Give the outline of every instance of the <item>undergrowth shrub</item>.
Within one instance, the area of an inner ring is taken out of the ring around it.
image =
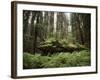
[[[40,54],[33,54],[35,55],[28,53],[24,53],[23,60],[23,64],[24,62],[23,67],[24,69],[39,68],[47,68],[62,67],[69,67],[84,66],[90,66],[91,64],[90,51],[88,50],[84,50],[80,51],[79,52],[77,51],[72,52],[74,53],[66,52],[62,52],[53,54],[50,56],[43,56]]]

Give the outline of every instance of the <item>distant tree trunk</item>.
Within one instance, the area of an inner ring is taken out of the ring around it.
[[[28,23],[27,34],[29,37],[31,35],[31,31],[32,19],[32,12],[30,12],[29,19],[28,18]]]
[[[90,33],[91,28],[90,30],[91,25],[89,24],[91,24],[90,21],[90,15],[88,14],[76,13],[72,13],[71,16],[71,21],[73,34],[76,39],[76,43],[77,41],[78,43],[86,46],[87,47],[91,46],[90,45],[90,41],[91,33],[90,35],[91,31]]]
[[[54,36],[58,36],[56,34],[57,30],[56,32],[57,26],[57,12],[54,12],[54,29],[53,30]]]
[[[45,20],[45,12],[43,10],[42,14],[43,20],[43,24]]]
[[[42,22],[41,18],[42,19],[41,15],[42,17],[42,13],[41,12],[37,12],[35,17],[34,24],[34,34],[33,43],[34,41],[33,46],[33,54],[35,54],[38,42],[37,43],[37,38],[38,36],[41,40],[41,35],[42,35],[44,34],[40,32],[43,30],[39,31],[39,30],[43,28],[41,28],[42,26],[41,20]],[[41,33],[41,34],[40,35],[40,33]]]

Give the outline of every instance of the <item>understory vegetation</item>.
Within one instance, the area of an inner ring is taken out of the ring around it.
[[[75,51],[71,53],[69,52],[65,52],[55,53],[50,56],[46,55],[48,56],[42,56],[41,54],[37,53],[33,55],[33,54],[28,53],[24,53],[23,62],[24,64],[23,65],[24,69],[40,68],[46,68],[61,67],[69,67],[84,66],[90,66],[90,52],[87,50],[84,50],[80,51]]]

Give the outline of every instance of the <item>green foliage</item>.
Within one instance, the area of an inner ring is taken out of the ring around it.
[[[40,43],[42,44],[39,46],[44,47],[49,47],[49,46],[53,47],[55,44],[55,46],[59,45],[60,47],[71,48],[69,47],[76,48],[86,48],[84,46],[78,43],[73,43],[71,42],[67,39],[58,40],[54,38],[47,38],[49,39],[45,39],[45,41]]]
[[[83,50],[79,52],[75,51],[72,53],[66,52],[62,52],[53,54],[50,56],[43,56],[39,54],[37,54],[33,55],[28,53],[24,53],[23,61],[24,65],[23,63],[24,69],[37,68],[46,68],[61,67],[68,67],[83,66],[90,66],[91,61],[90,60],[90,52],[87,50]]]
[[[50,39],[45,39],[45,41],[40,43],[42,44],[39,46],[44,47],[53,46],[53,43],[57,41],[56,40],[55,38],[48,38]]]
[[[60,53],[57,55],[53,54],[55,55],[52,55],[51,59],[52,58],[48,63],[44,63],[44,66],[49,68],[50,67],[69,67],[82,66],[89,66],[90,64],[90,53],[86,51],[81,51],[79,52],[73,52],[72,54],[70,53]]]
[[[43,52],[41,53],[46,53],[46,54],[50,53],[53,54],[51,53],[65,52],[71,52],[72,54],[73,51],[77,51],[86,50],[86,48],[82,45],[81,45],[78,43],[72,43],[67,41],[69,40],[66,39],[58,40],[54,38],[48,38],[47,40],[46,38],[44,42],[41,42],[40,46],[38,46],[38,50],[39,49]]]
[[[33,68],[40,68],[41,62],[39,61],[40,55],[38,54],[34,55],[26,53],[24,53],[23,60],[24,66],[23,64],[24,68],[30,68],[28,69]]]

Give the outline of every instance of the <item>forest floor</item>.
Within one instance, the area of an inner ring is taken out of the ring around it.
[[[82,50],[80,51],[75,51],[71,53],[69,52],[63,52],[55,53],[51,55],[48,55],[44,56],[38,53],[34,54],[32,54],[24,52],[23,59],[23,69],[27,69],[42,68],[51,68],[66,67],[70,67],[85,66],[90,66],[91,65],[90,52],[89,50]]]

